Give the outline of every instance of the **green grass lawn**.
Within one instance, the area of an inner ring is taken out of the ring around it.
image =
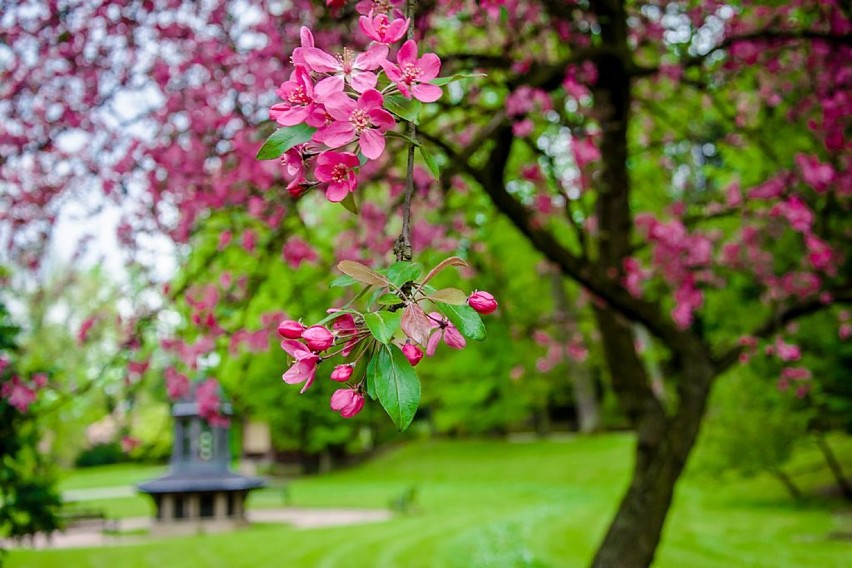
[[[257,525],[234,533],[156,540],[140,546],[34,552],[14,551],[7,558],[12,567],[194,567],[290,566],[297,567],[569,567],[586,565],[604,531],[627,481],[632,442],[628,435],[613,434],[558,442],[438,441],[410,443],[357,468],[289,483],[292,505],[302,507],[384,507],[409,486],[417,486],[417,511],[388,522],[337,528],[298,530],[283,525]],[[772,478],[714,480],[693,472],[680,484],[655,566],[677,568],[755,567],[838,568],[852,565],[852,541],[829,537],[834,532],[852,533],[849,509],[839,509],[839,502],[814,499],[805,505],[793,503]],[[826,472],[813,469],[815,451],[805,448],[795,463],[808,470],[800,481],[810,491],[829,482]],[[254,495],[251,507],[281,506],[281,490],[268,489]],[[111,480],[139,480],[130,468],[90,473]],[[91,487],[85,471],[67,479],[62,488]],[[852,439],[842,439],[835,445],[847,464],[852,456]],[[147,470],[141,480],[157,473]]]

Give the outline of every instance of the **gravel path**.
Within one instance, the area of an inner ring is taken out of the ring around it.
[[[307,529],[385,521],[393,516],[388,510],[323,509],[283,508],[281,509],[262,509],[249,511],[247,515],[250,522],[290,524],[299,529]],[[40,534],[32,544],[32,548],[46,549],[79,548],[141,544],[155,542],[156,538],[137,535],[118,536],[101,532],[104,526],[99,523],[89,525],[75,527],[61,533],[55,533],[50,540]],[[109,529],[124,532],[150,529],[151,525],[151,518],[129,518],[109,522]],[[5,542],[3,547],[14,548],[19,547],[13,543]],[[24,547],[30,548],[29,543]],[[99,496],[90,498],[103,498]]]

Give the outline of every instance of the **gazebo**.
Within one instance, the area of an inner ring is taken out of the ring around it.
[[[200,416],[198,403],[194,401],[182,401],[173,405],[172,412],[174,419],[174,442],[169,472],[164,476],[137,485],[138,491],[151,495],[157,508],[153,528],[157,532],[199,532],[207,530],[223,530],[246,524],[245,503],[249,491],[265,486],[263,479],[240,475],[230,471],[229,428],[212,426]],[[222,404],[221,413],[231,415],[230,405]]]

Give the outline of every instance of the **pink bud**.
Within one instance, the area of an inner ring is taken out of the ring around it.
[[[333,345],[334,341],[334,337],[328,329],[320,325],[316,325],[308,328],[302,332],[301,337],[305,340],[308,347],[315,352],[325,351]]]
[[[337,365],[331,374],[330,379],[339,382],[344,382],[348,381],[351,376],[353,372],[353,366],[348,364],[344,365]]]
[[[364,402],[364,397],[358,391],[351,389],[338,389],[333,394],[331,398],[330,405],[332,409],[340,413],[343,418],[350,418],[356,415],[363,408]]]
[[[412,367],[416,366],[419,363],[423,356],[423,352],[420,348],[415,345],[411,343],[407,343],[403,346],[402,351],[403,353],[408,360]]]
[[[280,323],[278,327],[278,332],[280,336],[289,339],[299,339],[306,328],[302,323],[292,320],[285,320]]]
[[[493,312],[497,309],[498,305],[495,299],[490,293],[482,291],[475,291],[468,299],[468,303],[474,310],[483,315],[489,314]]]

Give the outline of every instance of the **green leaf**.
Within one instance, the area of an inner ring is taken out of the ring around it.
[[[305,124],[301,124],[293,126],[280,128],[273,133],[266,141],[260,149],[257,155],[257,160],[269,160],[278,158],[286,151],[298,145],[309,141],[317,129]]]
[[[418,408],[421,394],[420,382],[414,369],[399,349],[393,346],[385,346],[380,349],[368,368],[368,383],[371,383],[380,402],[398,429],[402,432],[409,426]]]
[[[381,305],[387,305],[391,306],[401,304],[402,301],[397,295],[388,293],[383,295],[376,300],[377,303]]]
[[[438,290],[428,295],[428,299],[434,302],[455,305],[462,305],[466,304],[468,295],[461,290],[456,288],[446,288],[444,289]]]
[[[438,86],[444,86],[452,82],[466,78],[471,78],[486,77],[487,75],[483,73],[473,73],[471,74],[455,74],[451,76],[445,77],[440,77],[433,80],[429,83]]]
[[[467,305],[452,305],[441,303],[436,303],[440,311],[446,315],[449,319],[458,329],[462,335],[470,339],[481,341],[486,338],[486,330],[480,316],[474,309]]]
[[[419,124],[419,118],[422,105],[420,101],[412,98],[410,99],[400,95],[389,95],[384,97],[384,108],[404,120],[411,122],[415,124]]]
[[[440,179],[440,169],[432,154],[428,151],[421,145],[419,148],[422,157],[425,163],[429,169],[435,179]]]
[[[389,281],[398,288],[402,287],[406,283],[417,279],[422,273],[422,269],[421,265],[412,262],[398,261],[391,265],[385,273]]]
[[[365,322],[368,328],[375,339],[383,344],[387,344],[391,339],[400,326],[402,313],[398,311],[396,312],[382,311],[380,312],[369,312],[364,315]]]
[[[381,375],[378,370],[378,354],[374,353],[369,360],[366,371],[366,390],[368,395],[372,400],[376,400],[377,396],[376,391],[376,383],[381,379]]]
[[[347,287],[353,285],[358,281],[347,275],[343,275],[333,280],[330,284],[331,287]]]
[[[356,215],[358,214],[358,207],[354,197],[354,193],[349,192],[341,202],[344,208]]]

